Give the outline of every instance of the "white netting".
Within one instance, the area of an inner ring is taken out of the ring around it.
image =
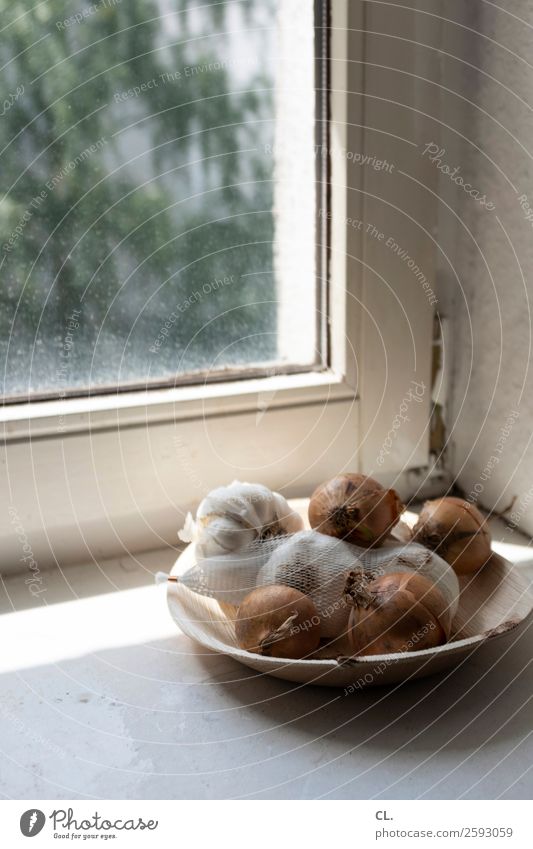
[[[342,596],[349,571],[360,570],[378,575],[394,571],[420,571],[439,587],[447,602],[450,623],[458,608],[459,585],[455,574],[448,564],[432,552],[417,544],[405,544],[391,541],[376,549],[367,549],[312,531],[302,531],[293,535],[253,542],[245,551],[217,557],[198,558],[196,564],[180,577],[180,582],[195,592],[230,604],[239,605],[245,596],[257,586],[283,584],[294,587],[312,598],[321,618],[321,637],[336,637],[345,630],[350,609]]]
[[[347,630],[350,608],[344,598],[343,594],[349,572],[353,570],[365,570],[360,557],[360,548],[338,539],[313,531],[303,531],[285,539],[273,551],[269,559],[260,570],[257,577],[257,585],[282,584],[290,586],[303,592],[313,600],[321,620],[321,637],[326,638],[339,636]]]

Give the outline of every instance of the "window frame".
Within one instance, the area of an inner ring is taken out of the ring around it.
[[[330,284],[331,270],[331,218],[320,213],[332,203],[331,162],[337,153],[330,146],[332,40],[336,41],[336,50],[340,50],[347,10],[337,5],[335,25],[333,19],[335,4],[330,0],[314,0],[315,18],[315,43],[321,45],[315,57],[315,99],[317,116],[315,139],[316,148],[329,151],[327,156],[316,155],[317,210],[316,215],[317,337],[320,341],[320,361],[307,367],[299,365],[239,367],[224,370],[223,375],[216,372],[180,375],[170,379],[154,380],[147,384],[105,385],[96,389],[62,388],[61,393],[34,393],[31,397],[7,396],[2,399],[0,421],[7,441],[36,437],[51,436],[59,430],[63,433],[106,428],[110,424],[129,425],[208,415],[212,406],[216,413],[253,410],[257,392],[279,393],[277,404],[315,402],[321,400],[353,400],[357,391],[352,375],[345,374],[348,352],[331,345],[331,338],[341,336],[345,328],[345,309],[338,295],[332,295]],[[345,289],[345,273],[336,268],[337,288]],[[344,162],[338,176],[342,183]]]

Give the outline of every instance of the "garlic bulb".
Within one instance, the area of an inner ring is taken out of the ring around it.
[[[196,543],[196,553],[201,559],[245,550],[254,542],[284,535],[292,534],[302,529],[304,521],[289,505],[284,497],[262,485],[245,483],[235,481],[228,486],[216,488],[203,499],[198,508],[195,523],[189,515],[180,536],[183,541]]]
[[[297,533],[276,547],[267,562],[259,571],[257,578],[257,585],[286,585],[298,590],[308,596],[316,606],[321,622],[320,634],[322,638],[336,638],[347,630],[350,608],[344,597],[344,588],[350,571],[362,567],[359,561],[356,546],[312,530]]]

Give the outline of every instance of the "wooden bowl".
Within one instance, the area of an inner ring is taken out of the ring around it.
[[[234,624],[237,607],[194,593],[182,584],[169,580],[167,587],[167,600],[172,617],[183,632],[207,648],[223,653],[260,672],[297,683],[341,687],[350,692],[369,686],[392,684],[437,673],[458,664],[471,653],[490,641],[512,641],[526,625],[532,611],[532,601],[526,581],[508,561],[493,553],[491,559],[476,575],[462,578],[459,610],[453,624],[453,639],[444,645],[425,650],[354,658],[337,658],[334,646],[328,648],[323,659],[289,660],[266,657],[247,652],[237,645]],[[171,572],[171,576],[179,576],[194,565],[194,546],[190,545],[179,557]]]

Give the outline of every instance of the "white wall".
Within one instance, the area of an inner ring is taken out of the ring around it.
[[[524,0],[511,0],[498,6],[479,0],[441,0],[440,5],[441,85],[450,90],[440,89],[441,116],[440,143],[446,152],[440,158],[452,168],[461,167],[459,173],[496,207],[492,212],[452,183],[450,176],[440,173],[438,235],[441,251],[439,259],[439,311],[451,319],[451,340],[445,352],[453,392],[447,410],[448,462],[460,486],[486,507],[504,510],[515,495],[515,518],[521,530],[533,535],[533,448],[531,444],[533,415],[533,377],[530,366],[531,319],[529,302],[533,302],[533,228],[520,206],[519,197],[525,194],[533,207],[533,4]]]
[[[420,155],[421,146],[433,126],[432,111],[439,110],[432,87],[420,80],[434,78],[439,72],[438,54],[417,44],[417,39],[438,45],[439,23],[402,5],[350,1],[348,24],[350,35],[346,85],[348,89],[346,147],[346,201],[347,205],[346,248],[348,267],[348,286],[359,280],[359,286],[352,289],[354,300],[360,304],[360,322],[353,332],[357,362],[365,365],[357,381],[361,402],[360,444],[359,453],[361,468],[370,475],[393,474],[387,482],[396,486],[403,471],[422,468],[420,479],[411,479],[411,496],[425,481],[428,462],[433,305],[417,273],[434,280],[436,252],[435,240],[437,176]],[[363,41],[357,39],[362,29],[366,32]],[[416,5],[422,9],[425,0],[416,0]],[[424,393],[414,401],[413,393]]]

